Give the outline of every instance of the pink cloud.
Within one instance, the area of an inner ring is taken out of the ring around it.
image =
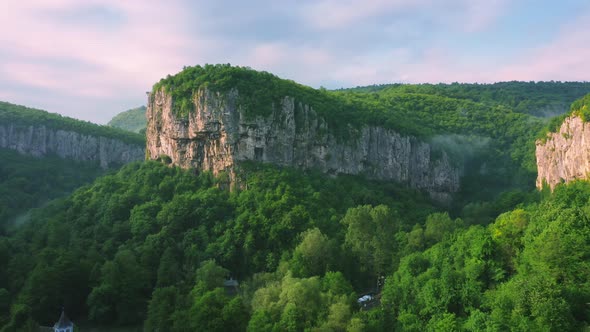
[[[23,2],[12,2],[3,6],[0,17],[4,25],[12,28],[0,30],[0,42],[6,52],[12,55],[2,66],[4,74],[10,79],[34,86],[57,90],[68,89],[79,92],[102,96],[114,96],[119,92],[122,85],[145,89],[165,75],[179,70],[182,66],[198,60],[198,49],[193,46],[195,37],[186,34],[183,23],[187,20],[186,13],[177,2],[148,1],[150,5],[146,5],[146,1],[103,1],[91,0],[82,2],[70,0],[48,1],[38,0]],[[106,6],[122,17],[122,22],[115,30],[105,26],[71,22],[52,17],[56,12],[84,8],[92,5]],[[87,65],[89,71],[83,73],[75,72],[67,67],[46,64],[44,60],[69,59],[75,62]],[[208,46],[205,40],[200,46]],[[33,63],[23,63],[27,60]]]
[[[264,43],[253,46],[245,57],[246,62],[255,67],[275,68],[281,66],[288,66],[297,65],[314,67],[315,66],[327,64],[334,60],[334,55],[326,50],[316,47],[294,45],[290,45],[286,43]]]
[[[310,5],[302,8],[301,15],[312,25],[321,29],[339,29],[345,27],[354,28],[354,25],[366,20],[388,14],[398,14],[406,17],[410,13],[422,13],[427,12],[434,13],[432,19],[440,24],[452,26],[460,30],[471,32],[483,29],[491,24],[501,15],[507,4],[508,0],[347,0],[343,1],[337,0],[319,0]]]
[[[532,49],[525,50],[514,63],[499,70],[496,76],[498,80],[509,80],[513,79],[530,80],[571,80],[590,81],[590,35],[590,13],[563,27],[555,39],[546,45]]]
[[[320,0],[305,8],[303,12],[307,17],[309,22],[317,27],[327,29],[340,28],[377,15],[387,12],[406,9],[411,9],[422,6],[430,0],[417,0],[413,1],[395,0],[348,0],[344,1],[332,0]]]

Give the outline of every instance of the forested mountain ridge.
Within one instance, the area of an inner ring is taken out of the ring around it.
[[[428,84],[385,84],[335,90],[341,92],[377,92],[382,93],[388,91],[437,95],[460,99],[466,99],[491,105],[504,105],[519,113],[524,113],[542,117],[549,117],[566,113],[572,102],[580,98],[586,94],[590,93],[590,82],[566,82],[552,81],[546,82],[542,81],[536,82],[511,81],[509,82],[500,82],[489,84],[476,83]]]
[[[502,103],[491,104],[441,95],[401,91],[388,89],[373,93],[360,92],[316,90],[265,72],[258,72],[248,68],[225,65],[205,65],[185,68],[182,72],[163,79],[154,86],[148,104],[154,106],[154,98],[160,93],[170,100],[161,99],[152,109],[151,119],[153,126],[150,134],[148,129],[148,148],[151,158],[157,159],[162,153],[181,165],[217,170],[206,163],[219,165],[218,170],[226,167],[233,161],[214,159],[232,155],[229,150],[234,142],[238,149],[242,141],[245,148],[244,159],[276,160],[280,164],[289,164],[290,158],[306,167],[319,167],[338,174],[340,165],[346,165],[350,160],[342,155],[343,151],[328,151],[330,146],[337,147],[337,143],[327,145],[325,132],[331,133],[338,143],[347,139],[351,142],[364,135],[363,128],[378,127],[427,142],[434,158],[444,150],[451,161],[462,169],[464,180],[460,186],[459,205],[465,202],[462,198],[488,200],[508,188],[530,189],[536,174],[534,151],[537,134],[545,124],[544,119],[516,112]],[[311,144],[298,148],[296,144],[289,144],[274,157],[272,144],[276,139],[287,140],[290,136],[288,128],[299,129],[304,124],[302,133],[313,129],[322,134],[317,149]],[[214,134],[214,142],[225,140],[210,150],[196,143],[206,141],[196,136]],[[218,134],[225,123],[236,124],[230,130],[233,134],[223,138]],[[293,104],[293,119],[283,116],[289,112],[282,112],[285,102]],[[222,120],[220,116],[239,113],[239,119]],[[383,169],[368,158],[368,168]],[[205,154],[227,146],[224,150],[205,158]],[[195,119],[203,111],[212,119]],[[173,125],[163,130],[162,119]],[[161,119],[160,114],[164,108],[169,117]],[[271,150],[269,154],[262,145],[270,145]],[[188,158],[178,155],[178,151],[188,154]],[[211,121],[211,127],[203,127],[207,121]],[[297,153],[303,154],[302,158],[293,158]],[[305,116],[310,112],[306,107],[313,111],[313,116]],[[307,164],[312,154],[314,162]],[[214,114],[210,110],[223,110]],[[200,122],[203,128],[195,127]]]
[[[120,165],[133,161],[144,159],[144,140],[142,136],[107,127],[69,118],[39,110],[24,107],[3,102],[0,102],[0,148],[6,148],[37,157],[49,155],[56,155],[63,158],[87,162],[95,162],[104,168],[114,165]]]
[[[122,141],[126,143],[141,145],[145,143],[144,139],[139,135],[99,125],[86,121],[79,120],[53,113],[20,105],[13,104],[6,102],[0,102],[0,123],[5,124],[10,123],[16,125],[37,125],[42,124],[48,128],[67,131],[73,131],[92,136],[101,136]]]
[[[459,167],[453,164],[443,147],[438,149],[438,156],[431,146],[413,137],[403,136],[394,131],[376,126],[342,129],[341,133],[334,133],[327,120],[319,116],[317,112],[303,100],[297,100],[285,94],[279,102],[270,104],[271,112],[267,115],[258,115],[250,117],[240,101],[250,96],[242,96],[238,90],[231,89],[227,94],[204,88],[198,88],[190,97],[192,107],[186,115],[180,115],[173,107],[178,101],[163,89],[158,90],[149,96],[148,113],[148,128],[146,132],[148,159],[170,158],[171,164],[200,171],[211,171],[216,175],[223,173],[228,174],[230,182],[234,183],[236,167],[241,161],[254,161],[309,170],[314,169],[330,174],[362,174],[369,178],[383,180],[391,180],[428,192],[432,198],[442,202],[450,202],[451,194],[459,190]]]
[[[32,208],[40,206],[49,200],[64,196],[82,185],[87,184],[106,171],[132,161],[143,160],[145,153],[145,141],[142,136],[38,110],[0,101],[0,155],[2,162],[0,166],[0,234],[14,223],[16,217]]]
[[[53,323],[63,307],[80,327],[104,330],[123,327],[153,331],[554,331],[585,330],[589,325],[590,283],[586,275],[590,268],[590,184],[584,180],[558,185],[552,190],[533,191],[535,170],[534,142],[544,126],[554,127],[538,117],[515,112],[509,106],[429,94],[388,91],[383,93],[339,92],[316,90],[245,68],[222,66],[191,67],[156,84],[149,100],[157,107],[169,107],[171,128],[201,137],[215,134],[219,125],[215,116],[230,107],[241,108],[239,125],[243,124],[254,145],[274,137],[261,134],[259,118],[280,118],[272,106],[285,104],[317,110],[315,120],[308,112],[302,123],[314,124],[319,132],[329,127],[338,143],[357,138],[365,126],[378,125],[439,147],[430,151],[433,160],[444,150],[450,161],[464,166],[460,191],[452,209],[433,204],[426,193],[404,187],[394,181],[378,181],[351,175],[328,176],[314,168],[304,169],[258,162],[253,151],[254,160],[243,160],[235,177],[242,185],[227,191],[228,175],[182,169],[171,164],[175,155],[149,155],[158,161],[134,162],[22,217],[22,225],[0,235],[0,331],[33,330]],[[203,126],[189,125],[199,104],[210,112],[201,112]],[[228,277],[238,281],[238,287],[226,288]],[[160,114],[147,112],[158,122]],[[218,98],[231,93],[235,98]],[[325,117],[325,126],[316,118]]]

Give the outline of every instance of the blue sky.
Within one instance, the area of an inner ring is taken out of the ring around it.
[[[335,88],[394,82],[493,82],[511,80],[535,80],[588,81],[590,76],[590,2],[586,0],[348,0],[281,1],[253,0],[248,1],[64,0],[24,0],[5,3],[0,14],[0,99],[98,123],[106,123],[114,114],[145,103],[145,92],[162,77],[178,72],[183,66],[210,63],[230,63],[267,71],[315,87]]]

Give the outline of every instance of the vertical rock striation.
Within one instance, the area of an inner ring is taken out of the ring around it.
[[[588,179],[590,172],[590,123],[586,123],[578,116],[571,116],[565,119],[558,132],[548,134],[546,142],[540,141],[536,141],[536,155],[538,174],[536,182],[537,187],[541,189],[544,183],[548,184],[552,190],[558,184],[562,182],[567,182],[578,179]]]
[[[24,154],[40,157],[50,154],[54,154],[60,157],[81,161],[98,162],[103,169],[113,165],[119,165],[134,161],[145,159],[145,151],[143,146],[126,143],[116,139],[86,135],[76,132],[48,128],[42,125],[36,126],[30,126],[6,124],[0,124],[0,148],[12,149]]]
[[[350,136],[344,138],[333,135],[325,120],[319,117],[311,107],[289,97],[284,97],[278,105],[273,105],[273,112],[267,117],[246,117],[238,102],[238,92],[233,90],[225,94],[216,93],[203,88],[192,95],[195,109],[185,117],[177,117],[173,110],[174,100],[162,90],[151,93],[148,101],[147,150],[148,158],[156,159],[162,155],[170,157],[174,165],[217,173],[225,171],[233,178],[236,162],[250,160],[303,169],[316,169],[329,174],[360,174],[374,179],[395,181],[417,189],[426,190],[435,200],[448,201],[451,194],[459,189],[459,169],[452,165],[447,155],[443,153],[436,159],[431,158],[431,147],[415,138],[401,135],[393,131],[378,127],[365,126],[357,130],[350,128]]]

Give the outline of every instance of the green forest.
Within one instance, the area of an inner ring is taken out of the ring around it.
[[[338,90],[344,92],[348,91],[359,92],[374,92],[395,91],[401,93],[416,93],[437,95],[480,102],[491,105],[504,105],[519,113],[524,113],[539,116],[554,116],[562,113],[569,108],[571,102],[590,92],[590,82],[557,82],[553,81],[547,82],[530,82],[512,81],[510,82],[499,82],[491,84],[466,83],[438,84],[393,84],[377,85]]]
[[[449,207],[430,201],[427,194],[391,183],[347,175],[329,176],[320,173],[245,161],[237,165],[237,186],[229,191],[228,176],[185,170],[157,161],[133,162],[118,170],[100,174],[68,161],[49,159],[62,174],[10,151],[1,156],[7,162],[0,165],[0,218],[19,221],[0,232],[0,332],[37,330],[39,325],[53,326],[63,307],[79,330],[182,331],[573,331],[589,329],[590,316],[590,183],[582,180],[556,186],[554,191],[535,189],[535,140],[556,128],[565,114],[587,115],[590,84],[573,82],[511,82],[491,84],[389,85],[330,91],[313,89],[263,72],[226,65],[191,66],[154,84],[153,92],[163,89],[175,97],[175,110],[181,118],[193,111],[192,98],[203,87],[219,93],[238,92],[240,105],[248,116],[268,116],[285,95],[309,105],[328,122],[333,134],[344,137],[365,125],[380,125],[424,140],[435,146],[433,153],[445,150],[462,169],[461,189]],[[41,123],[42,118],[27,120],[23,112],[23,123]],[[560,114],[556,117],[545,117],[547,110]]]
[[[145,130],[147,121],[146,116],[146,106],[141,106],[136,108],[130,109],[118,114],[109,121],[107,125],[113,127],[137,133],[140,133]]]
[[[0,214],[0,233],[4,233],[16,222],[22,219],[29,209],[41,206],[53,199],[68,195],[81,186],[89,183],[99,176],[107,173],[97,163],[64,159],[52,154],[39,158],[22,154],[10,149],[0,148]],[[70,118],[40,110],[4,102],[0,102],[0,127],[10,126],[15,127],[42,126],[58,130],[73,131],[89,136],[98,136],[116,139],[133,144],[144,145],[146,140],[143,136],[112,128]],[[5,133],[11,130],[6,129]]]
[[[506,331],[577,330],[588,324],[590,231],[590,183],[580,182],[559,186],[554,193],[512,194],[494,203],[504,213],[457,219],[429,204],[420,193],[400,189],[390,184],[368,182],[358,177],[327,178],[322,175],[259,165],[243,165],[248,190],[230,192],[219,187],[217,179],[206,173],[199,176],[155,162],[127,164],[119,173],[104,176],[70,196],[33,211],[17,232],[0,238],[0,263],[7,268],[0,273],[0,294],[5,332],[54,321],[62,304],[79,324],[144,326],[145,330],[191,331],[196,330],[221,331],[299,331],[304,329],[335,331],[427,330]],[[381,292],[380,307],[363,311],[356,300],[360,294]],[[230,276],[240,281],[238,295],[230,295],[222,284]]]
[[[42,159],[23,155],[9,149],[0,149],[0,191],[0,234],[5,233],[7,228],[12,225],[17,217],[34,207],[38,207],[53,199],[70,194],[79,187],[90,182],[99,176],[106,173],[97,164],[91,163],[76,162],[62,159],[56,156],[47,156]]]

